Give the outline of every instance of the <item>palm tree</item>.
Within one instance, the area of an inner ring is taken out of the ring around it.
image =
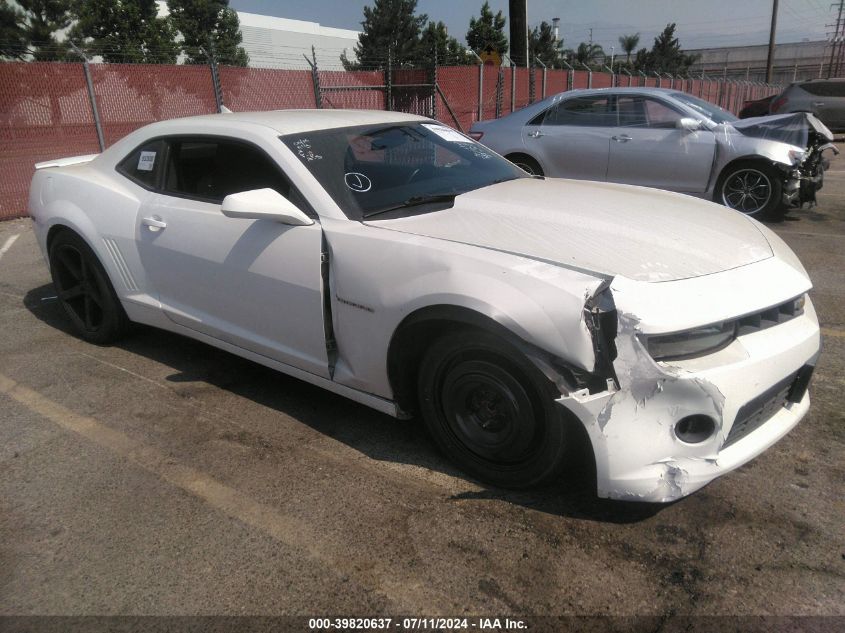
[[[589,65],[598,55],[604,55],[604,51],[600,45],[595,43],[590,44],[581,41],[576,50],[570,52],[574,60],[582,64]]]
[[[639,32],[634,34],[619,36],[618,40],[621,47],[627,55],[626,63],[630,63],[631,55],[638,45],[640,40],[640,36]]]

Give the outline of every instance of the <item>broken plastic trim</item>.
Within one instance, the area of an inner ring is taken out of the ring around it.
[[[595,364],[593,376],[597,380],[592,380],[586,385],[592,394],[594,388],[602,391],[607,389],[607,378],[612,378],[618,387],[619,382],[616,375],[613,363],[617,356],[616,342],[618,323],[617,313],[612,294],[609,288],[610,284],[609,279],[601,285],[596,293],[585,302],[584,312],[585,322],[591,334],[595,356]]]

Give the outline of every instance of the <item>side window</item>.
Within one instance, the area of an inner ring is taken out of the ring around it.
[[[256,147],[236,141],[211,139],[184,139],[170,141],[170,149],[164,181],[165,192],[221,203],[227,195],[262,188],[270,188],[289,198],[291,190],[290,184],[272,160]]]
[[[617,108],[619,116],[619,125],[625,127],[674,128],[682,115],[670,107],[659,101],[646,97],[631,95],[633,96],[618,96],[617,101]]]
[[[645,99],[645,108],[647,115],[649,127],[660,128],[674,128],[679,120],[683,117],[681,114],[663,103],[653,99]]]
[[[819,81],[815,82],[809,82],[801,85],[801,88],[810,94],[816,96],[837,97],[841,97],[845,96],[845,81]]]
[[[142,186],[151,189],[157,185],[158,179],[165,157],[165,145],[163,141],[159,140],[147,144],[136,149],[118,164],[117,169],[120,173]]]
[[[594,96],[592,97],[578,97],[565,100],[546,112],[542,125],[563,125],[601,127],[611,127],[616,125],[616,116],[610,107],[608,96]]]
[[[643,127],[647,126],[648,122],[643,98],[638,96],[619,96],[616,101],[619,120],[619,125],[623,127]]]

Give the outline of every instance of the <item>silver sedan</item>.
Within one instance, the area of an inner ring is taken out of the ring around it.
[[[778,217],[787,208],[815,202],[815,193],[821,186],[827,161],[823,154],[826,149],[834,149],[830,131],[810,113],[797,113],[740,120],[732,114],[700,98],[679,91],[653,88],[617,88],[593,90],[577,90],[555,95],[502,118],[473,124],[470,135],[531,173],[539,175],[630,184],[676,191],[707,198],[752,216]]]

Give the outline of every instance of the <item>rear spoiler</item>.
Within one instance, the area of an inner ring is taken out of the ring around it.
[[[85,155],[62,158],[36,163],[34,167],[37,170],[54,167],[63,167],[73,165],[88,163],[98,156],[100,154],[90,154]]]

